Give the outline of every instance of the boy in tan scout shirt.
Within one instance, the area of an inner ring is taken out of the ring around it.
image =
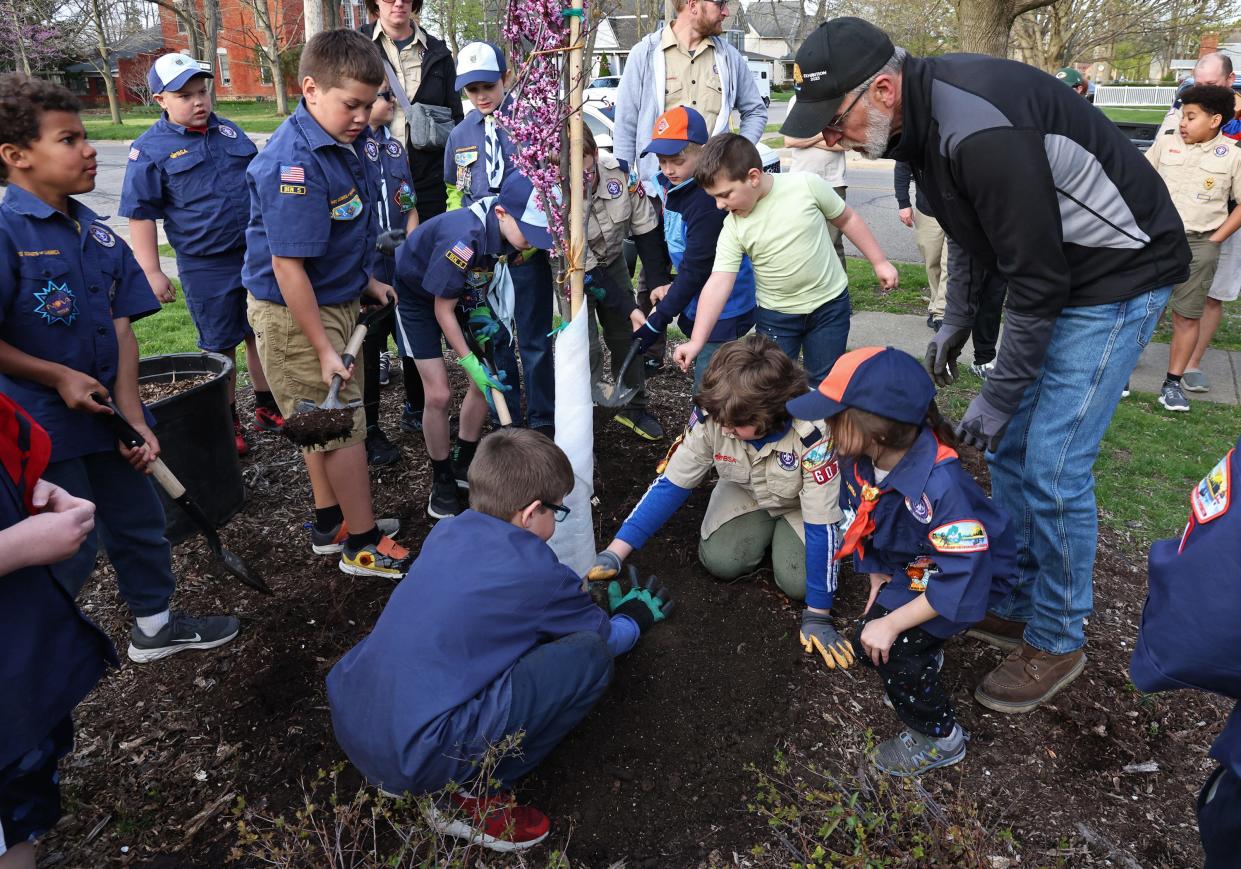
[[[649,286],[656,287],[671,283],[670,260],[656,210],[635,173],[609,153],[599,151],[589,129],[583,129],[584,164],[591,188],[587,222],[586,271],[594,288],[590,302],[592,313],[596,314],[611,356],[612,373],[615,379],[634,339],[634,331],[645,324],[645,317],[637,308],[623,251],[624,238],[632,237],[648,277]],[[640,360],[635,360],[624,373],[623,386],[638,389],[632,400],[614,419],[643,439],[654,441],[664,437],[662,426],[648,413],[644,371]],[[591,370],[598,373],[601,362],[598,341],[591,339]]]
[[[805,392],[805,371],[765,336],[749,335],[725,344],[711,359],[687,426],[659,467],[659,475],[587,574],[590,580],[608,579],[619,572],[624,559],[643,546],[715,469],[719,476],[702,523],[698,551],[700,562],[714,577],[730,581],[758,569],[770,547],[775,582],[787,595],[807,604],[801,620],[800,640],[807,654],[819,654],[829,668],[848,668],[853,662],[853,648],[836,630],[829,615],[836,587],[840,482],[834,447],[826,422],[791,419],[784,402]]]
[[[1174,287],[1171,303],[1173,332],[1168,370],[1158,402],[1168,411],[1185,412],[1191,409],[1180,381],[1197,343],[1206,296],[1215,274],[1221,244],[1241,226],[1241,208],[1229,215],[1228,203],[1241,197],[1241,144],[1224,136],[1219,129],[1232,115],[1235,103],[1231,88],[1201,85],[1188,88],[1182,96],[1182,116],[1179,126],[1180,142],[1171,128],[1158,137],[1146,155],[1167,185],[1184,225],[1193,256],[1189,280]]]

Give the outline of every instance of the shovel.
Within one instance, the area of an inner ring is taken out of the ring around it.
[[[592,400],[599,406],[610,408],[616,408],[623,407],[629,403],[639,391],[641,387],[627,387],[623,385],[624,375],[639,353],[640,344],[635,340],[631,345],[620,367],[615,376],[615,383],[611,385],[592,382]]]
[[[239,556],[224,548],[213,523],[190,497],[184,486],[161,459],[156,458],[151,466],[152,474],[171,499],[177,503],[203,535],[215,559],[229,572],[250,588],[269,595],[274,593],[266,582]],[[96,402],[109,408],[112,412],[108,419],[118,440],[130,449],[146,444],[144,438],[133,428],[112,400],[95,393],[92,396]]]
[[[343,403],[338,398],[343,381],[341,375],[334,375],[327,396],[323,402],[317,405],[312,400],[302,399],[296,403],[294,414],[286,419],[281,432],[296,445],[304,447],[317,446],[349,435],[353,429],[353,411],[361,402]],[[360,316],[341,356],[342,366],[347,368],[353,364],[370,328],[382,318],[392,312],[394,306],[390,303]]]

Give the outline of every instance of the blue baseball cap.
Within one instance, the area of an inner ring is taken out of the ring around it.
[[[479,83],[491,84],[501,79],[507,70],[504,54],[499,47],[491,43],[479,41],[467,44],[461,51],[457,59],[455,89],[459,91],[470,84]]]
[[[841,356],[818,388],[786,403],[786,409],[795,418],[810,420],[828,419],[850,407],[870,412],[883,417],[911,424],[920,424],[925,420],[928,408],[936,393],[935,386],[920,362],[908,353],[891,347],[866,347],[849,352]]]
[[[704,118],[694,109],[683,106],[678,106],[664,112],[656,120],[651,141],[641,155],[654,154],[666,156],[674,156],[680,153],[689,143],[704,144],[708,141],[709,135]]]
[[[502,183],[498,198],[497,204],[518,221],[526,238],[534,247],[545,250],[551,250],[553,243],[549,230],[547,214],[541,208],[538,198],[538,192],[527,178],[519,172],[514,171],[509,173]],[[562,200],[561,190],[556,186],[552,191],[553,198],[558,205]]]
[[[148,82],[152,95],[168,91],[179,91],[188,81],[197,76],[214,77],[209,65],[200,63],[185,53],[171,53],[157,58],[148,71]]]

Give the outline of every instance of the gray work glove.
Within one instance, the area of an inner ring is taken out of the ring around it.
[[[595,581],[612,579],[620,572],[622,565],[621,559],[614,553],[607,549],[598,553],[594,562],[586,574],[588,580]]]
[[[400,229],[391,229],[380,234],[376,243],[376,250],[386,256],[395,256],[395,252],[402,244],[406,237],[405,231]]]
[[[957,326],[944,323],[929,344],[922,364],[938,387],[944,387],[954,382],[957,376],[957,360],[964,345],[971,335],[971,328],[966,326]]]
[[[994,407],[983,394],[979,394],[971,403],[955,432],[959,441],[984,451],[995,451],[1003,437],[1012,414],[1004,412]]]
[[[836,629],[829,615],[814,612],[806,608],[802,616],[799,638],[806,654],[821,656],[828,669],[848,669],[856,660],[851,642],[840,635]]]

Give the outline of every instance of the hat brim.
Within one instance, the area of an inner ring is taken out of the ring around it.
[[[797,138],[812,138],[819,135],[837,113],[844,98],[844,94],[834,99],[811,101],[798,98],[788,113],[780,129],[780,133]]]
[[[493,70],[477,70],[458,75],[455,81],[455,89],[459,91],[471,84],[479,83],[492,84],[499,80],[503,76],[503,71]]]
[[[687,139],[660,139],[656,140],[652,140],[644,151],[639,156],[645,156],[648,154],[653,154],[665,156],[674,156],[680,154],[691,141]]]
[[[551,234],[547,227],[539,226],[527,223],[519,220],[518,223],[527,241],[532,247],[542,250],[549,250],[553,247]]]
[[[183,87],[192,79],[196,77],[201,76],[214,79],[214,75],[210,72],[198,68],[184,71],[171,81],[165,84],[163,88],[158,92],[178,91]]]
[[[799,397],[786,402],[786,409],[794,418],[806,420],[814,420],[827,419],[840,413],[846,406],[825,396],[816,390],[812,390]]]

